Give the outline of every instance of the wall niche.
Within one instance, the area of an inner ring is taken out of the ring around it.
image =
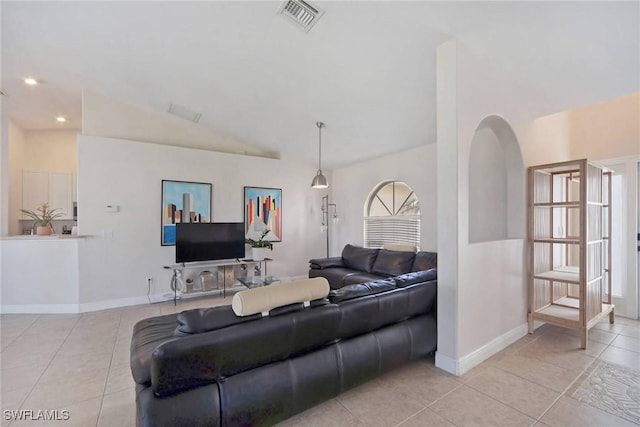
[[[525,172],[522,157],[517,139],[509,124],[502,117],[491,115],[482,120],[477,128],[472,141],[469,162],[469,243],[476,243],[519,238],[525,238]]]

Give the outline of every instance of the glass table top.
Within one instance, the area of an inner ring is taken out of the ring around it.
[[[241,284],[248,288],[253,288],[270,285],[274,283],[278,283],[282,281],[282,279],[277,277],[271,276],[252,276],[250,277],[241,277],[237,279]]]

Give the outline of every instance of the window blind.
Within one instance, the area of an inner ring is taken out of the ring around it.
[[[365,247],[374,248],[381,248],[386,244],[400,244],[420,247],[420,215],[398,215],[396,216],[374,216],[364,217],[364,243]]]

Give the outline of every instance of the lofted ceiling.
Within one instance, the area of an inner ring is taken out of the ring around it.
[[[203,114],[198,125],[259,149],[311,161],[317,160],[317,120],[327,123],[323,135],[323,162],[328,168],[436,142],[436,80],[435,47],[454,36],[479,55],[494,56],[495,66],[513,71],[513,86],[522,92],[525,106],[542,115],[638,90],[639,58],[639,2],[403,2],[331,1],[313,2],[326,13],[307,34],[277,15],[280,1],[70,2],[1,1],[2,69],[3,112],[25,129],[81,128],[81,96],[84,89],[164,114],[172,102]],[[590,73],[611,75],[610,82],[590,82],[592,92],[572,83],[581,78],[589,79]],[[497,49],[474,45],[479,35],[484,40],[495,38]],[[21,79],[30,76],[42,80],[39,86],[27,87]],[[65,125],[54,122],[55,115],[65,115],[69,120]]]

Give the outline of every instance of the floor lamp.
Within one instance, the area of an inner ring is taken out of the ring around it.
[[[329,236],[330,232],[329,221],[330,210],[333,206],[333,212],[332,221],[334,225],[338,223],[337,206],[335,203],[329,203],[329,195],[322,196],[322,205],[321,209],[322,213],[322,222],[321,231],[326,233],[326,257],[329,258]]]

